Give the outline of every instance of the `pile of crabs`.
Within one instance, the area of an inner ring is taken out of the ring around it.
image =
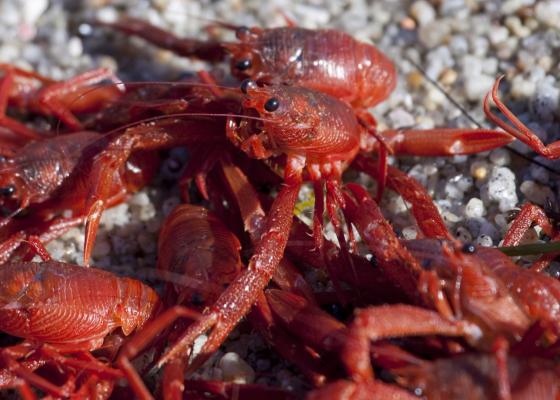
[[[90,71],[62,83],[4,64],[0,85],[0,122],[3,144],[0,149],[0,196],[5,216],[0,221],[0,330],[15,339],[0,350],[0,388],[16,390],[26,400],[42,395],[52,398],[207,398],[412,399],[416,398],[553,399],[560,395],[560,282],[542,272],[555,255],[542,256],[531,268],[521,268],[499,250],[457,242],[448,231],[429,195],[419,183],[386,162],[389,154],[439,156],[476,153],[502,146],[517,138],[545,156],[554,157],[558,152],[544,145],[498,100],[498,80],[485,102],[486,115],[503,130],[471,129],[379,130],[367,109],[386,99],[395,87],[396,72],[391,61],[374,47],[335,30],[235,28],[237,42],[221,43],[178,38],[137,19],[126,19],[104,27],[143,38],[183,55],[214,62],[229,60],[237,85],[225,85],[204,71],[197,78],[165,85],[122,83],[106,69]],[[159,293],[145,284],[88,265],[103,211],[146,185],[158,170],[158,150],[186,146],[190,157],[178,185],[185,200],[168,215],[159,235],[157,271],[168,283]],[[246,319],[265,341],[305,377],[311,390],[303,394],[257,384],[238,384],[190,379],[191,373],[208,360],[242,319]],[[386,188],[397,192],[408,202],[419,229],[419,239],[401,240],[376,204]],[[85,239],[83,267],[53,260],[42,245],[83,223]],[[533,223],[554,239],[556,230],[540,207],[525,205],[505,237],[504,245],[516,245]],[[302,183],[311,183],[315,200],[310,227],[293,215]],[[57,128],[40,132],[14,117],[13,109],[59,119]],[[342,181],[346,170],[362,171],[377,182],[375,197],[359,184]],[[311,268],[327,274],[331,288],[321,292],[304,278]],[[332,303],[351,312],[337,318],[324,309]],[[326,239],[326,222],[332,225],[337,242]],[[490,111],[490,96],[508,123]],[[192,346],[203,334],[206,340],[195,353]],[[133,362],[141,355],[149,360],[142,365]],[[191,203],[194,190],[203,201]]]

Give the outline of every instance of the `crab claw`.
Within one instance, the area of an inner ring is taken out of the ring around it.
[[[432,156],[464,155],[477,153],[494,149],[511,143],[514,139],[511,135],[503,131],[484,129],[472,129],[438,128],[439,129],[421,130],[389,130],[379,133],[396,154],[403,155]]]

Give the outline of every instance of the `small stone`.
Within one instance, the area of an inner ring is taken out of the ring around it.
[[[220,360],[218,364],[222,371],[224,381],[240,384],[246,384],[253,383],[255,379],[255,371],[242,359],[241,359],[237,353],[229,352],[224,355]]]
[[[438,79],[441,74],[446,68],[450,68],[454,65],[454,61],[452,56],[447,46],[439,46],[433,50],[428,53],[426,57],[426,75],[432,79]]]
[[[389,113],[388,117],[393,128],[396,129],[413,126],[415,122],[414,116],[402,108],[397,108]]]
[[[416,27],[416,23],[414,19],[408,17],[404,17],[400,22],[400,27],[405,30],[409,30],[411,31],[415,29]]]
[[[508,165],[511,161],[511,159],[510,152],[503,148],[500,148],[493,150],[490,154],[489,158],[492,163],[497,166],[503,166]]]
[[[503,167],[494,167],[492,170],[485,188],[490,201],[498,202],[500,211],[503,212],[510,210],[515,206],[518,200],[516,192],[515,175],[509,168]]]
[[[420,42],[424,45],[429,48],[433,48],[441,44],[449,35],[451,31],[451,28],[448,22],[441,20],[437,20],[439,21],[434,21],[423,26],[421,26],[418,33]]]
[[[476,198],[471,198],[467,204],[465,208],[465,214],[467,218],[478,218],[482,217],[486,214],[486,210],[484,204],[480,199]]]
[[[497,241],[501,238],[499,232],[495,226],[491,223],[486,220],[487,219],[482,218],[481,225],[479,231],[479,236],[481,235],[485,235],[490,237],[493,241]]]
[[[33,1],[24,1],[18,2],[22,7],[21,12],[22,10],[22,15],[23,19],[26,23],[30,25],[34,25],[39,17],[45,12],[49,5],[49,0],[35,0]]]
[[[424,81],[424,76],[419,71],[415,70],[413,71],[407,75],[407,81],[409,86],[414,90],[418,90],[422,85]]]
[[[534,4],[535,0],[507,0],[502,3],[501,8],[501,12],[506,15],[509,14],[513,14],[523,7],[525,7],[530,6]]]
[[[550,174],[548,170],[540,166],[535,164],[531,164],[529,167],[530,174],[533,179],[534,180],[542,184],[549,184]]]
[[[73,57],[78,57],[82,54],[83,50],[82,42],[80,38],[74,36],[69,39],[67,45],[67,50],[69,55]]]
[[[470,171],[471,175],[477,180],[483,180],[488,176],[489,170],[489,165],[487,162],[483,161],[475,161],[471,164]]]
[[[440,213],[442,217],[445,222],[452,224],[456,223],[462,220],[462,218],[453,213],[449,211],[444,211]]]
[[[514,98],[527,98],[532,96],[535,91],[536,87],[535,83],[530,81],[526,79],[521,75],[517,75],[511,80],[511,84],[510,95]]]
[[[127,224],[130,220],[130,216],[128,212],[129,205],[125,203],[123,203],[104,211],[100,221],[100,224],[104,226],[107,230],[111,230],[115,226],[123,226]]]
[[[409,226],[404,228],[403,227],[402,233],[403,239],[407,240],[411,240],[416,239],[416,238],[418,234],[417,228],[414,226]]]
[[[425,25],[431,22],[435,19],[436,13],[434,9],[431,4],[427,1],[423,0],[419,0],[414,2],[410,8],[410,14],[418,23],[421,26]]]
[[[97,17],[101,22],[108,23],[113,23],[117,21],[119,17],[118,12],[114,7],[103,7],[97,11]]]
[[[450,68],[446,68],[440,75],[439,81],[443,84],[448,86],[453,85],[456,81],[458,77],[458,73],[453,69]]]
[[[475,244],[482,247],[492,247],[493,245],[493,241],[491,237],[487,235],[483,234],[477,237],[475,241]]]
[[[492,26],[489,32],[489,39],[491,44],[494,45],[501,43],[507,39],[509,35],[509,32],[507,28],[502,26]]]
[[[550,187],[542,185],[530,180],[522,182],[520,189],[521,193],[523,193],[527,200],[535,204],[542,206],[549,200],[554,204],[555,198],[554,194],[550,188]]]
[[[538,1],[535,8],[535,16],[540,22],[549,26],[556,29],[560,28],[560,3],[556,0],[550,0],[546,1]]]
[[[467,243],[472,241],[472,236],[466,227],[460,226],[456,229],[455,233],[455,237],[462,242],[466,242]]]
[[[464,88],[467,99],[471,101],[480,101],[491,89],[494,83],[494,78],[486,75],[481,75],[469,77],[465,82]]]
[[[522,24],[521,20],[516,16],[510,16],[505,19],[505,24],[514,35],[519,38],[524,38],[530,35],[531,31],[526,27]]]
[[[536,90],[530,104],[531,106],[531,111],[535,118],[540,121],[552,121],[554,118],[559,106],[560,90],[554,86],[548,79],[539,82],[536,86]]]

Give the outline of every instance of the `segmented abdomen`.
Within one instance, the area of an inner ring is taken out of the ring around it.
[[[42,342],[66,344],[88,343],[84,346],[93,349],[101,345],[104,337],[117,327],[121,327],[124,333],[128,334],[140,327],[152,316],[159,302],[157,294],[150,288],[141,282],[130,278],[122,278],[106,271],[53,261],[38,263],[18,263],[3,265],[0,269],[0,330],[12,335]]]
[[[180,303],[187,302],[194,307],[203,304],[212,304],[241,270],[241,262],[239,252],[241,246],[236,236],[213,214],[203,207],[184,204],[175,208],[165,221],[159,236],[158,263],[158,268],[174,273],[170,278],[177,293],[181,293],[178,299]]]

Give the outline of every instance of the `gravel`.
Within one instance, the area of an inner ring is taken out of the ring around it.
[[[331,2],[316,0],[290,2],[277,0],[267,2],[230,0],[218,1],[137,0],[123,1],[86,0],[79,2],[56,0],[7,0],[0,3],[0,61],[35,70],[54,79],[66,79],[78,73],[101,66],[113,68],[122,79],[175,79],[185,72],[209,67],[203,63],[178,57],[169,52],[88,24],[91,18],[113,21],[124,15],[140,17],[182,36],[208,37],[204,27],[213,20],[268,27],[284,25],[283,11],[301,26],[311,28],[332,27],[344,30],[363,40],[371,40],[394,60],[399,72],[399,84],[389,100],[372,110],[381,129],[405,127],[419,128],[473,126],[461,112],[417,70],[410,60],[420,65],[470,116],[484,124],[481,101],[499,74],[507,75],[501,86],[502,98],[516,115],[548,143],[559,138],[559,106],[560,2],[521,0],[362,1],[358,0]],[[432,158],[407,157],[391,161],[420,181],[434,198],[450,229],[458,238],[484,246],[498,245],[508,225],[509,213],[528,200],[543,205],[558,194],[558,163],[546,161],[547,169],[520,158],[509,150],[501,149],[468,157]],[[153,185],[132,196],[129,201],[105,213],[94,252],[94,264],[145,279],[155,284],[151,267],[155,266],[157,231],[163,219],[179,201],[178,192],[168,184],[185,160],[184,152],[173,151]],[[223,378],[268,381],[264,377],[277,376],[274,383],[291,389],[305,387],[295,370],[272,355],[267,359],[250,352],[237,350],[214,356],[206,370],[219,368]],[[383,209],[397,231],[407,238],[415,237],[417,232],[406,203],[392,193],[387,193],[382,202]],[[81,259],[83,229],[73,229],[62,238],[47,246],[55,258],[76,262]],[[259,342],[257,335],[238,332],[234,344],[244,336],[248,342]],[[533,155],[524,145],[515,144],[514,149]],[[231,33],[223,32],[225,39],[232,40]],[[529,239],[537,242],[538,234]]]

